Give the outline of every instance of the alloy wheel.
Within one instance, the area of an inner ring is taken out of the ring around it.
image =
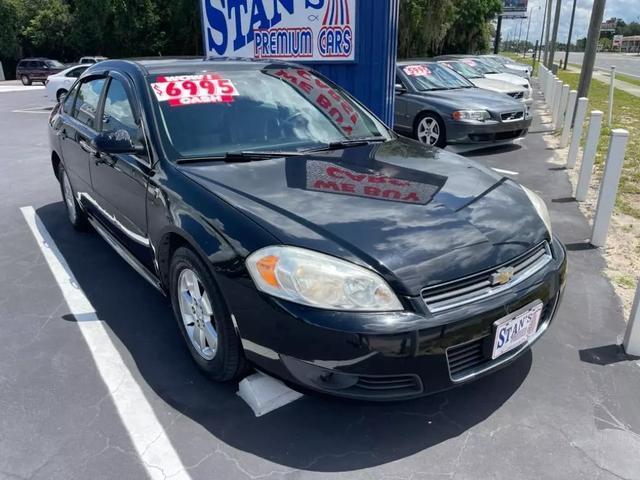
[[[77,219],[77,213],[75,201],[72,189],[66,172],[63,172],[62,185],[63,183],[63,193],[68,215],[70,220],[72,224],[75,224]]]
[[[213,322],[214,316],[209,296],[204,287],[203,283],[195,272],[189,268],[185,268],[180,273],[177,286],[178,290],[177,294],[179,301],[180,314],[188,337],[194,349],[204,360],[211,360],[215,357],[218,347],[218,336]]]
[[[436,119],[432,117],[424,117],[420,122],[418,126],[417,134],[419,142],[429,145],[435,145],[438,141],[440,137],[440,127]]]

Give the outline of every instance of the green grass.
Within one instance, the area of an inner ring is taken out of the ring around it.
[[[613,128],[623,128],[629,131],[629,137],[616,205],[619,211],[640,220],[640,97],[635,96],[616,88],[614,96]],[[589,110],[600,110],[605,112],[605,125],[608,105],[608,84],[594,79],[591,83],[589,94]],[[607,153],[609,141],[610,127],[603,125],[601,136],[596,157],[596,167],[601,173]],[[571,89],[576,89],[579,79],[579,74],[565,71],[559,71],[559,79],[570,85]]]
[[[615,74],[616,80],[619,80],[633,85],[640,86],[640,78],[634,77],[627,75],[618,73]]]

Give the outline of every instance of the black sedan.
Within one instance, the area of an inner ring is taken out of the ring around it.
[[[536,194],[470,160],[397,136],[344,91],[314,71],[293,64],[261,62],[160,59],[135,61],[103,61],[88,69],[50,116],[51,159],[71,224],[80,230],[90,225],[149,282],[170,297],[180,331],[196,364],[214,380],[223,381],[240,377],[253,364],[291,384],[344,397],[379,400],[410,398],[445,389],[493,371],[515,359],[546,331],[554,316],[565,281],[565,249],[553,234],[545,204]]]

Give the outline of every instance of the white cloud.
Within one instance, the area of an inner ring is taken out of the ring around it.
[[[639,21],[638,0],[607,0],[604,17],[605,20],[612,17],[622,18],[628,23],[632,21]],[[593,4],[593,0],[577,0],[574,27],[572,37],[573,44],[577,38],[586,37]],[[529,39],[534,44],[540,37],[546,0],[529,0],[529,12],[532,12]],[[553,0],[552,11],[555,15],[556,1],[562,1],[560,20],[558,32],[558,41],[565,43],[568,36],[573,0]],[[517,39],[521,30],[520,39],[525,40],[528,20],[523,20],[520,28],[520,19],[503,19],[502,38],[506,39],[508,35],[514,35]]]

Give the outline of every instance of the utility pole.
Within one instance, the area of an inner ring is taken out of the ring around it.
[[[547,68],[551,69],[554,62],[554,58],[555,54],[557,37],[561,12],[561,6],[562,0],[556,0],[556,7],[554,21],[553,31],[552,36],[549,53]]]
[[[600,34],[600,30],[605,8],[606,0],[594,0],[592,10],[582,67],[577,91],[578,98],[588,96],[589,89],[592,77]]]
[[[542,57],[542,47],[544,38],[545,26],[545,22],[547,14],[547,11],[548,1],[544,1],[544,10],[542,26],[539,44],[540,49],[538,52],[538,61],[539,63]],[[535,51],[534,53],[534,62],[535,60]]]
[[[502,15],[498,15],[498,17],[496,31],[494,42],[494,54],[498,54],[499,53],[499,49],[501,33],[502,19]]]
[[[569,58],[569,53],[571,46],[572,37],[572,33],[574,22],[576,8],[576,4],[577,0],[573,0],[573,4],[572,11],[568,36],[567,42],[565,50],[565,58],[563,68],[565,70],[567,70],[567,66]]]
[[[528,26],[527,26],[525,42],[523,49],[523,57],[525,56],[528,44],[529,33],[530,29],[531,19],[533,15],[534,8],[532,7],[529,15],[528,22]],[[540,9],[541,7],[540,5],[535,8]],[[534,59],[535,57],[535,49],[534,51]]]
[[[553,0],[547,0],[547,7],[546,28],[545,45],[543,65],[548,66],[549,41],[550,37],[551,23],[552,11],[551,13],[552,4]]]

